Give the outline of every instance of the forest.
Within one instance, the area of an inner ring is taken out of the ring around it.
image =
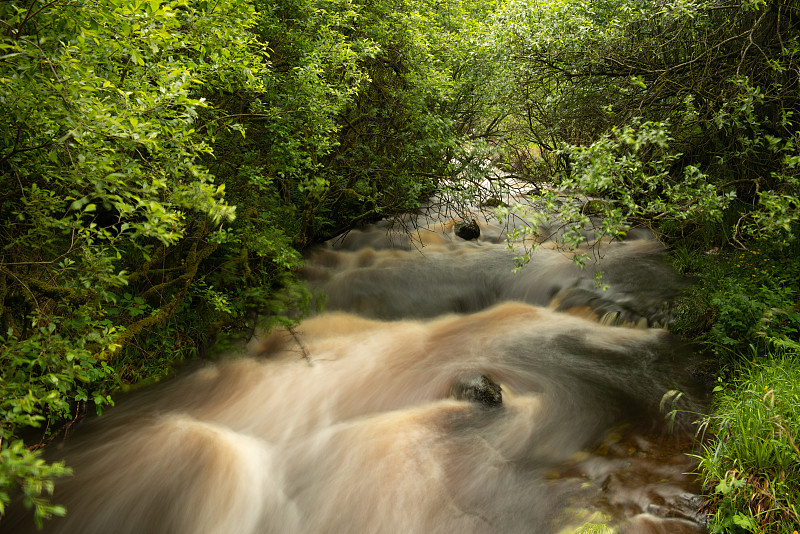
[[[800,511],[800,3],[789,0],[8,0],[0,6],[0,512],[21,491],[39,523],[69,512],[49,496],[70,466],[43,460],[40,451],[88,413],[99,413],[114,404],[114,395],[169,377],[180,364],[219,353],[259,328],[294,325],[308,312],[312,297],[297,275],[307,248],[355,227],[413,211],[439,192],[457,198],[490,200],[484,185],[489,162],[529,185],[548,215],[523,213],[533,234],[543,222],[563,224],[565,251],[585,244],[582,229],[600,219],[597,234],[614,240],[637,228],[648,228],[662,241],[675,268],[693,280],[692,289],[677,299],[671,330],[706,350],[716,363],[713,407],[698,423],[704,439],[698,467],[713,532],[798,532]]]

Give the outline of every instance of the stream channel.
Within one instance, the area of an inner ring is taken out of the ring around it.
[[[536,533],[607,532],[602,523],[621,533],[704,533],[691,453],[696,445],[694,422],[704,407],[703,359],[660,326],[670,320],[669,302],[687,285],[665,261],[663,247],[648,234],[632,232],[627,239],[595,246],[582,270],[542,232],[530,262],[515,273],[515,251],[506,244],[508,225],[476,212],[480,236],[457,237],[458,219],[437,214],[412,216],[350,232],[310,252],[302,275],[316,291],[327,293],[324,312],[307,319],[292,331],[255,335],[243,352],[199,367],[188,374],[125,398],[98,420],[84,424],[72,440],[50,455],[66,458],[76,475],[56,485],[54,500],[67,506],[67,517],[46,522],[45,532],[93,534],[158,533],[404,533]],[[28,515],[19,524],[12,511],[0,532],[35,531]],[[681,409],[671,425],[666,414],[675,407]]]

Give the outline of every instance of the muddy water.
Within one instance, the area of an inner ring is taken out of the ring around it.
[[[535,252],[530,265],[513,275],[515,252],[506,247],[503,226],[483,220],[481,238],[469,242],[454,236],[452,222],[423,219],[408,222],[415,232],[394,232],[386,223],[336,239],[311,254],[303,274],[322,296],[327,311],[303,322],[295,331],[266,333],[252,340],[244,352],[127,399],[54,454],[75,467],[75,476],[57,486],[55,500],[68,506],[67,518],[48,522],[46,531],[69,533],[560,533],[603,522],[623,533],[703,532],[693,519],[695,482],[683,473],[691,470],[692,416],[679,417],[672,433],[667,430],[662,406],[665,393],[675,389],[684,392],[678,403],[686,411],[702,410],[695,355],[658,326],[669,319],[668,302],[684,285],[664,262],[659,244],[646,238],[604,245],[583,270],[547,242]],[[483,375],[502,387],[502,404],[491,406],[453,396],[454,386],[466,382]],[[24,532],[13,516],[0,526],[1,532]],[[602,288],[595,282],[596,271],[603,271]]]

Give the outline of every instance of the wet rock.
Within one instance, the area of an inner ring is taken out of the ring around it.
[[[480,229],[475,219],[468,219],[468,220],[455,221],[454,228],[455,234],[465,240],[472,240],[480,237]]]
[[[689,493],[682,493],[675,498],[673,502],[669,502],[662,505],[656,504],[650,504],[647,508],[646,512],[658,517],[672,519],[680,519],[692,522],[704,528],[707,526],[707,516],[700,511],[703,501],[701,496]]]
[[[502,397],[501,386],[486,375],[480,374],[473,374],[461,378],[452,385],[450,391],[450,396],[458,400],[463,400],[480,403],[486,406],[493,407],[502,405]]]
[[[484,200],[482,204],[485,207],[491,207],[493,208],[501,206],[507,206],[507,204],[500,199],[495,197],[491,197]]]
[[[614,533],[621,534],[640,534],[644,533],[653,534],[708,534],[706,529],[690,521],[674,518],[662,518],[647,513],[634,516],[631,520],[624,523],[613,530]]]
[[[582,207],[581,213],[585,215],[594,216],[602,216],[606,215],[607,205],[605,201],[594,199],[586,202]]]

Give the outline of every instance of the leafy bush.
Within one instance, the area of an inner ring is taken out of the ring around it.
[[[685,233],[712,223],[731,222],[725,232],[730,242],[747,249],[756,240],[783,245],[796,239],[798,218],[798,123],[800,101],[786,73],[796,71],[800,37],[797,26],[791,23],[796,8],[780,2],[753,1],[667,2],[647,0],[612,0],[608,2],[541,2],[537,0],[514,0],[498,14],[495,37],[517,68],[499,73],[513,78],[519,97],[510,100],[514,128],[521,128],[532,142],[557,159],[559,172],[552,179],[567,194],[605,196],[603,234],[615,235],[636,224],[658,228],[666,222],[679,225]],[[577,227],[587,222],[576,210],[566,210],[559,215]]]
[[[63,516],[66,512],[64,507],[50,503],[46,496],[52,493],[54,487],[53,478],[71,475],[71,470],[61,462],[48,464],[40,458],[38,452],[26,449],[23,440],[15,440],[0,449],[0,499],[0,516],[4,513],[6,503],[11,499],[6,489],[16,486],[20,487],[24,496],[25,505],[34,508],[34,520],[38,526],[42,526],[44,520],[54,516]]]
[[[673,330],[705,343],[719,358],[722,367],[715,411],[704,423],[711,436],[700,467],[713,491],[716,529],[720,531],[793,532],[798,522],[798,459],[796,427],[800,400],[796,394],[800,322],[799,178],[800,112],[796,75],[800,53],[800,29],[796,4],[763,0],[709,1],[634,0],[576,1],[510,0],[498,11],[491,36],[505,61],[494,84],[508,97],[509,118],[505,120],[513,146],[534,144],[553,173],[550,185],[535,194],[548,213],[528,216],[533,232],[541,222],[562,224],[563,242],[572,249],[597,239],[618,239],[637,226],[651,228],[670,248],[680,268],[697,279],[697,285],[680,300]]]
[[[230,91],[256,83],[254,75],[265,65],[248,28],[254,24],[254,9],[244,0],[226,0],[212,4],[185,0],[124,2],[113,0],[49,2],[0,2],[0,240],[0,331],[1,335],[0,504],[8,503],[10,487],[20,486],[37,520],[64,511],[47,503],[40,493],[52,489],[52,477],[68,472],[61,464],[47,465],[33,453],[25,450],[17,436],[27,427],[39,427],[45,437],[78,415],[87,402],[101,408],[111,402],[108,395],[122,380],[118,357],[135,343],[136,336],[173,316],[202,262],[217,244],[207,240],[214,229],[234,218],[234,208],[224,201],[224,187],[216,183],[202,160],[210,153],[212,137],[202,123],[213,124],[220,116],[200,90]],[[167,266],[163,252],[173,246],[184,252],[183,263]],[[142,302],[123,298],[133,292]],[[128,313],[110,313],[123,306]]]
[[[691,261],[696,284],[691,292],[682,297],[677,308],[677,318],[673,328],[675,332],[692,337],[705,344],[721,358],[731,363],[739,363],[753,352],[798,348],[796,340],[800,331],[800,310],[798,306],[800,264],[797,260],[797,243],[790,247],[768,248],[746,251],[736,250],[712,254],[696,253]]]

